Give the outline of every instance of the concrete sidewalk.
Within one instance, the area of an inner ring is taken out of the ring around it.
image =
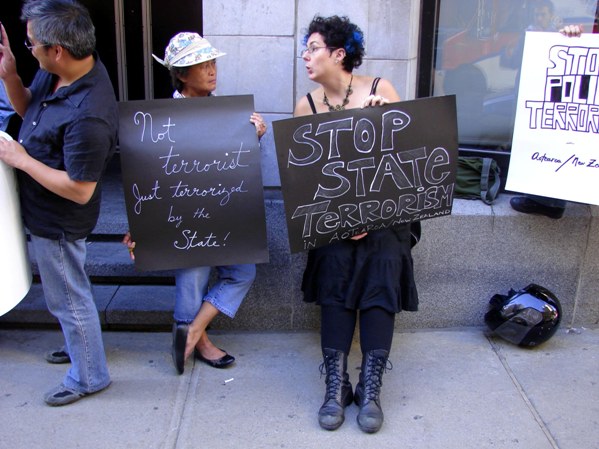
[[[43,358],[45,351],[59,346],[63,338],[58,330],[0,330],[0,449],[40,448],[203,448],[359,448],[586,449],[599,449],[599,329],[561,330],[539,349],[527,350],[488,336],[482,327],[396,333],[391,358],[393,369],[385,374],[382,399],[385,422],[379,434],[364,435],[356,425],[357,406],[347,407],[345,424],[335,432],[322,431],[317,423],[317,412],[324,394],[324,380],[317,369],[321,361],[318,333],[212,333],[215,342],[237,357],[237,364],[223,371],[189,360],[184,375],[176,375],[170,356],[171,333],[104,332],[105,342],[113,383],[108,390],[65,407],[53,408],[44,405],[43,393],[60,382],[67,365],[48,365]],[[356,382],[360,360],[358,343],[354,343],[349,365],[352,384]]]

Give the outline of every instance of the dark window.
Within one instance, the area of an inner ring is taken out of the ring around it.
[[[145,78],[144,45],[144,30],[142,0],[123,0],[124,49],[124,65],[122,69],[126,75],[125,79],[127,91],[126,100],[140,100],[146,98]]]
[[[134,100],[145,99],[152,96],[159,98],[171,97],[172,91],[168,70],[156,63],[151,57],[152,52],[161,57],[168,42],[172,36],[181,31],[193,31],[202,34],[202,0],[177,0],[175,9],[173,0],[118,0],[117,2],[105,0],[78,0],[89,9],[96,29],[97,50],[108,71],[118,99]],[[18,70],[25,85],[29,85],[40,65],[22,43],[26,36],[26,27],[19,19],[23,1],[12,0],[3,2],[0,11],[0,21],[4,24],[10,39],[12,49],[18,62]],[[118,16],[122,6],[122,19]],[[123,83],[121,90],[119,80]],[[121,30],[117,29],[120,22]]]
[[[177,7],[173,8],[173,1],[159,0],[161,1],[152,0],[152,52],[163,59],[165,49],[171,37],[180,32],[185,31],[196,32],[203,35],[202,22],[202,2],[195,0],[177,0]],[[173,90],[171,86],[170,77],[168,70],[152,60],[152,65],[154,85],[154,98],[168,98],[172,97]]]
[[[97,0],[81,0],[81,3],[87,7],[89,11],[96,30],[96,46],[99,56],[106,67],[114,87],[118,99],[119,94],[118,75],[118,66],[116,50],[115,17],[113,2]]]
[[[21,10],[23,1],[3,1],[0,11],[0,20],[4,26],[9,37],[11,48],[17,62],[18,72],[26,86],[30,84],[39,66],[37,61],[23,44],[26,37],[26,27],[24,23],[20,21]]]

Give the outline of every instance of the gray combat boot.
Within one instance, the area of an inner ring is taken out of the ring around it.
[[[361,430],[367,433],[376,433],[381,427],[384,419],[382,410],[380,404],[380,390],[382,386],[382,377],[383,373],[386,369],[389,351],[383,350],[373,350],[366,353],[363,357],[361,371],[354,397],[355,402],[360,408],[357,418],[358,424]]]
[[[318,413],[319,423],[321,427],[327,430],[335,430],[343,424],[344,420],[344,408],[352,403],[353,397],[352,388],[347,371],[347,355],[341,351],[325,348],[323,352],[324,361],[320,368],[322,375],[326,370],[326,390],[324,402]]]

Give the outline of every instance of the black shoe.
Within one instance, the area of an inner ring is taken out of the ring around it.
[[[221,349],[221,351],[225,352],[225,355],[218,359],[212,360],[206,358],[202,356],[200,352],[196,348],[195,353],[196,358],[212,367],[220,369],[226,368],[235,362],[235,357],[231,356],[225,351]]]
[[[555,207],[543,205],[527,197],[521,196],[517,197],[510,198],[510,204],[513,209],[519,212],[523,213],[541,215],[554,219],[560,219],[563,215],[566,208],[559,207]]]
[[[173,323],[173,329],[172,354],[173,362],[178,373],[183,375],[184,369],[185,358],[184,358],[187,339],[189,325],[185,324]]]
[[[48,392],[44,398],[44,400],[48,405],[53,406],[58,406],[67,405],[77,401],[86,395],[86,394],[77,392],[68,388],[61,384],[59,386]]]
[[[345,419],[344,409],[353,402],[353,393],[352,388],[347,371],[347,355],[341,351],[329,348],[323,348],[323,362],[320,367],[321,374],[326,373],[326,389],[324,401],[318,412],[319,425],[326,430],[335,430],[341,426]]]
[[[45,354],[45,358],[47,362],[54,364],[62,364],[71,362],[70,357],[68,353],[64,347],[63,348],[56,350],[51,351]]]
[[[384,415],[380,403],[380,398],[378,397],[372,400],[366,399],[363,384],[357,383],[354,399],[355,403],[360,407],[357,419],[358,425],[363,432],[370,433],[375,433],[379,431],[383,423]]]
[[[107,388],[110,384],[103,388],[97,391],[90,393],[84,393],[78,392],[67,387],[63,384],[60,385],[46,393],[44,400],[46,404],[53,407],[67,405],[77,401],[84,397],[100,392]]]
[[[382,385],[382,375],[387,369],[388,359],[388,351],[380,349],[366,352],[363,356],[361,372],[354,396],[355,403],[359,406],[359,411],[357,417],[357,421],[360,428],[363,432],[370,433],[375,433],[379,431],[383,423],[384,417],[380,402],[380,392]]]

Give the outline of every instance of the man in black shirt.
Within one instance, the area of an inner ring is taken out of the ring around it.
[[[13,108],[23,119],[18,141],[10,141],[0,138],[0,159],[17,169],[23,219],[31,234],[31,242],[36,258],[48,308],[59,320],[64,334],[67,352],[72,364],[61,384],[46,394],[45,403],[54,406],[69,404],[87,395],[105,389],[110,383],[98,314],[93,298],[89,279],[84,270],[86,255],[86,238],[96,224],[100,205],[100,181],[108,161],[116,147],[118,128],[118,111],[113,89],[106,71],[95,52],[94,26],[87,10],[77,2],[66,0],[29,0],[24,3],[21,19],[27,24],[27,46],[41,66],[30,87],[25,87],[16,70],[16,65],[6,32],[2,26],[2,44],[0,48],[0,75]]]

